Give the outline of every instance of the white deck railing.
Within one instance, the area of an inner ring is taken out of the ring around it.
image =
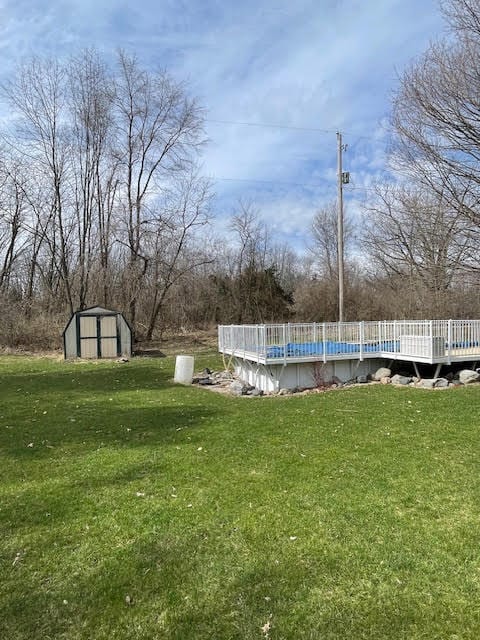
[[[448,362],[466,357],[474,358],[477,354],[480,360],[480,320],[397,320],[361,322],[239,325],[219,325],[219,351],[246,359],[269,362],[314,359],[326,361],[342,358],[363,359],[369,357],[393,357],[432,362]]]

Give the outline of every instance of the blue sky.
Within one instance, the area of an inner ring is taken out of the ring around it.
[[[345,191],[346,207],[359,216],[360,204],[374,181],[385,174],[386,127],[391,96],[402,70],[427,47],[429,42],[444,34],[444,25],[436,0],[241,0],[202,0],[196,2],[181,0],[0,0],[0,46],[3,78],[14,71],[15,64],[30,54],[64,56],[91,45],[108,55],[120,47],[136,53],[145,66],[168,68],[177,78],[187,80],[192,92],[206,109],[208,145],[203,160],[204,172],[215,180],[217,228],[224,229],[240,198],[252,202],[278,238],[301,250],[314,212],[336,195],[336,131],[341,130],[348,146],[343,168],[351,172],[352,184]]]

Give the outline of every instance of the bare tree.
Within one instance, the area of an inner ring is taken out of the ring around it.
[[[137,302],[148,267],[148,257],[144,250],[144,229],[151,215],[150,204],[163,189],[169,186],[169,181],[176,172],[183,171],[189,166],[202,142],[202,121],[201,110],[194,100],[188,97],[185,87],[175,81],[166,73],[148,73],[141,69],[136,59],[120,51],[118,59],[118,74],[116,82],[115,108],[116,114],[116,154],[122,173],[120,182],[126,238],[125,242],[129,252],[127,275],[124,289],[128,290],[130,319],[134,324],[136,318]]]
[[[308,250],[311,257],[314,268],[317,274],[322,277],[326,277],[332,280],[337,278],[338,264],[337,223],[338,223],[337,208],[336,202],[330,202],[316,212],[312,223],[311,230],[312,237],[308,246]],[[349,261],[353,243],[353,223],[349,217],[345,215],[344,224],[344,245],[345,263]]]
[[[425,194],[421,188],[387,186],[377,187],[376,200],[367,205],[364,243],[372,264],[385,283],[385,278],[390,277],[394,287],[407,282],[411,294],[417,291],[418,306],[438,316],[446,313],[446,304],[453,281],[462,270],[469,268],[470,255],[476,243],[467,220],[437,194]]]
[[[148,263],[152,265],[149,275],[151,282],[150,294],[148,298],[148,323],[145,338],[151,340],[158,317],[172,287],[187,274],[194,272],[199,266],[213,262],[212,257],[200,247],[195,247],[192,242],[198,228],[207,225],[211,195],[209,182],[189,171],[182,179],[177,181],[173,188],[164,195],[159,215],[152,218],[149,224],[150,248]]]
[[[217,275],[217,285],[222,293],[223,301],[222,309],[230,322],[256,322],[288,318],[290,313],[291,295],[287,288],[287,253],[282,254],[280,248],[273,245],[267,225],[262,219],[254,204],[250,202],[239,201],[238,210],[233,216],[230,226],[231,234],[229,239],[230,251],[226,261],[230,266],[227,275]],[[283,265],[279,263],[278,258],[283,258]],[[279,273],[282,265],[283,273]]]
[[[30,159],[30,171],[36,173],[48,191],[48,203],[51,218],[54,223],[51,227],[50,247],[55,249],[54,261],[63,284],[67,303],[72,314],[74,310],[74,302],[72,289],[70,243],[72,230],[66,211],[69,197],[67,183],[69,148],[69,134],[66,121],[67,98],[65,88],[66,71],[58,62],[50,60],[33,59],[21,66],[15,79],[4,85],[4,91],[17,117],[15,123],[16,127],[15,136],[10,137],[10,146],[19,147],[22,154]]]
[[[28,240],[25,235],[24,224],[25,208],[26,204],[22,182],[23,177],[19,174],[17,163],[9,164],[4,163],[0,167],[0,292],[6,294],[10,288],[11,280],[16,264],[28,245]]]
[[[237,205],[238,210],[233,216],[230,224],[230,228],[234,235],[233,239],[237,247],[236,267],[237,275],[242,273],[247,266],[254,268],[265,268],[270,240],[266,224],[260,218],[259,212],[251,202],[240,200]]]
[[[109,152],[111,135],[113,98],[114,92],[112,79],[95,51],[87,49],[70,61],[68,68],[69,91],[72,132],[71,174],[73,183],[73,213],[77,238],[78,255],[76,268],[77,274],[77,307],[81,309],[85,308],[88,294],[92,268],[99,248],[103,276],[108,265],[109,249],[108,233],[110,225],[112,208],[112,196],[115,192],[115,181],[113,177],[116,167]],[[107,297],[104,289],[104,302]]]
[[[451,205],[478,225],[480,221],[480,39],[480,0],[449,0],[442,3],[442,8],[450,29],[450,37],[431,45],[425,54],[404,73],[395,97],[392,122],[394,134],[394,165],[423,183],[449,201]]]

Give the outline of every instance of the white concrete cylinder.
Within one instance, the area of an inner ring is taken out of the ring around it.
[[[185,384],[191,384],[193,376],[194,368],[194,356],[182,355],[176,356],[176,361],[174,378],[174,382]]]

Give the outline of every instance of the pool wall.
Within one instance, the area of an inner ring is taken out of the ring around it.
[[[307,388],[315,388],[323,380],[326,384],[337,378],[344,383],[361,375],[367,375],[376,371],[382,366],[386,366],[385,359],[370,358],[363,361],[356,359],[340,360],[325,362],[307,362],[264,365],[246,360],[235,358],[235,373],[245,382],[267,392],[276,392],[283,388],[292,389],[296,387]]]

